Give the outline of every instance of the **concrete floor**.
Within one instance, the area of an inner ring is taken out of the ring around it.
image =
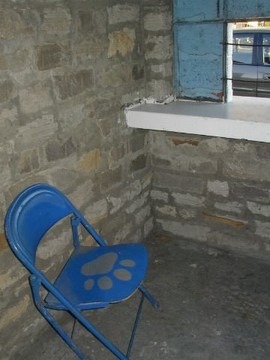
[[[145,302],[140,324],[130,359],[159,360],[237,360],[270,360],[270,265],[251,258],[241,257],[189,242],[164,236],[160,236],[146,242],[151,257],[146,285],[161,303],[161,310],[155,310],[149,303]],[[129,313],[133,314],[138,300],[136,296],[127,302],[91,315],[95,323],[124,350],[126,346],[131,324]],[[48,330],[32,347],[29,352],[16,356],[16,360],[76,360],[75,356],[52,331]],[[115,358],[77,326],[75,338],[81,344],[90,360],[110,360]]]

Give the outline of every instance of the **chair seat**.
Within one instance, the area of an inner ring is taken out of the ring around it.
[[[147,263],[148,257],[146,248],[141,244],[122,244],[118,245],[94,247],[82,247],[75,251],[66,264],[54,284],[57,289],[79,310],[84,310],[94,308],[105,307],[112,303],[118,302],[126,299],[131,296],[140,285],[144,278],[147,268]],[[63,309],[63,305],[50,293],[45,300],[47,307],[57,309]]]

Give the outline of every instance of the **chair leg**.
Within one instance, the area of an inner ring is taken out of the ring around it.
[[[76,345],[72,339],[63,329],[57,322],[47,309],[45,308],[41,305],[36,304],[38,309],[43,316],[49,323],[53,328],[66,343],[76,354],[80,360],[89,360],[80,350],[77,345]]]
[[[127,357],[128,359],[130,355],[130,353],[132,348],[136,333],[140,317],[144,300],[145,296],[142,292],[140,303],[137,312],[135,320],[133,327],[132,332],[129,343],[126,355]]]
[[[154,308],[159,309],[160,306],[158,302],[151,294],[143,285],[140,285],[139,289],[144,295],[152,305]]]

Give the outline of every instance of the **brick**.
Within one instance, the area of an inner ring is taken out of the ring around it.
[[[108,19],[110,25],[119,24],[119,23],[128,22],[139,22],[139,20],[140,10],[139,5],[118,4],[111,7],[107,7]]]
[[[37,50],[37,66],[39,70],[46,70],[55,68],[60,66],[62,62],[62,59],[63,55],[61,47],[57,44],[46,44],[48,45],[43,45],[38,47]]]
[[[225,197],[228,197],[229,193],[229,187],[228,182],[216,180],[212,181],[208,181],[207,186],[207,190],[211,193]]]
[[[134,48],[135,44],[135,30],[133,29],[124,28],[124,29],[117,31],[115,31],[109,34],[109,42],[108,57],[110,58],[118,54],[122,55],[120,56],[125,56],[132,52]]]
[[[99,166],[100,162],[100,149],[96,148],[83,155],[83,157],[78,161],[77,166],[78,169],[83,172],[88,172],[93,170],[97,170]]]

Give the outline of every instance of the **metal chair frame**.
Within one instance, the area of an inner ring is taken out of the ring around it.
[[[141,299],[137,311],[126,353],[124,353],[97,329],[86,317],[82,312],[86,310],[93,310],[107,307],[112,303],[124,301],[126,298],[121,299],[117,293],[117,300],[109,301],[106,299],[102,301],[84,303],[77,306],[64,294],[59,289],[56,285],[56,282],[52,283],[42,271],[35,264],[37,248],[41,240],[52,226],[67,216],[70,216],[73,243],[75,255],[80,251],[80,242],[78,230],[79,225],[82,225],[89,234],[93,237],[101,251],[125,249],[125,251],[129,251],[128,246],[131,246],[130,251],[138,250],[138,255],[143,249],[141,244],[132,244],[108,246],[104,240],[94,229],[84,217],[62,193],[57,189],[47,184],[35,184],[22,191],[13,201],[8,210],[5,221],[5,229],[8,242],[15,255],[28,270],[30,274],[29,280],[32,292],[34,303],[37,309],[59,335],[81,360],[85,360],[89,359],[83,353],[75,343],[72,338],[55,319],[50,310],[61,310],[69,312],[73,317],[99,341],[120,360],[129,360],[145,297],[156,309],[160,306],[157,301],[143,285],[144,276],[140,282],[131,292],[128,297],[132,295],[137,289],[141,294]],[[45,298],[41,297],[41,289],[45,289],[54,301],[48,301],[48,294]],[[37,220],[40,221],[41,231],[38,226]],[[88,248],[90,254],[93,248]],[[34,234],[33,241],[30,237]]]

